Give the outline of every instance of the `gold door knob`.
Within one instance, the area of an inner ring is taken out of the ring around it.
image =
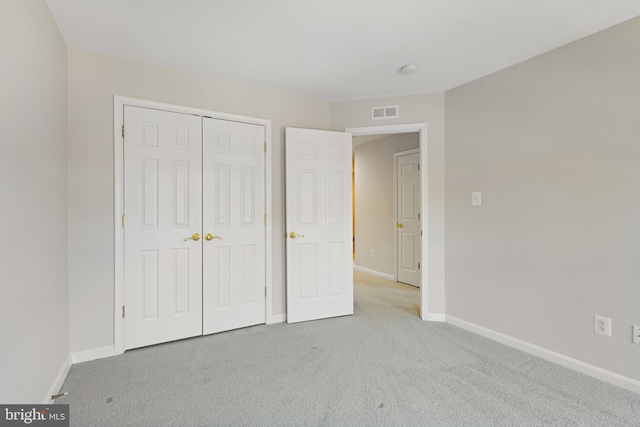
[[[201,237],[199,233],[194,233],[192,236],[185,238],[185,241],[192,240],[196,241],[200,240],[200,236]]]
[[[403,226],[403,224],[402,223],[398,223],[395,225],[399,228],[402,228]]]
[[[290,238],[293,239],[297,238],[298,237],[303,237],[305,236],[301,234],[297,234],[296,232],[291,232],[289,235]]]
[[[210,241],[214,239],[222,239],[222,237],[220,236],[215,236],[210,233],[209,233],[205,235],[205,239],[208,241]]]

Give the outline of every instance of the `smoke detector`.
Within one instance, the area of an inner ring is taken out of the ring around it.
[[[415,64],[407,64],[400,69],[400,73],[406,75],[410,75],[416,73],[418,70],[418,66]]]

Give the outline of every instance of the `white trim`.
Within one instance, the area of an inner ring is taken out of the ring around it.
[[[123,189],[124,181],[124,153],[123,140],[121,129],[124,123],[124,106],[127,99],[114,96],[114,228],[115,232],[114,251],[114,354],[120,354],[124,353],[124,320],[121,314],[122,307],[124,303],[124,233],[121,221],[121,218],[124,212],[124,193]]]
[[[412,123],[410,124],[401,124],[391,125],[375,126],[351,128],[346,128],[345,132],[351,133],[355,136],[372,135],[392,134],[397,133],[409,133],[426,131],[427,123]]]
[[[398,175],[397,166],[398,158],[401,156],[419,153],[420,149],[411,149],[399,152],[393,154],[393,208],[394,224],[398,223],[397,211],[398,211],[397,201],[398,193],[398,180],[397,173]],[[393,270],[394,280],[397,281],[399,276],[398,271],[398,259],[399,255],[398,248],[398,235],[397,224],[394,228],[393,251],[394,256],[393,259]],[[421,182],[421,175],[422,171],[420,169],[419,182]]]
[[[72,365],[72,359],[71,355],[68,355],[65,361],[60,369],[49,390],[49,391],[42,401],[43,404],[51,404],[53,401],[50,396],[57,394],[62,387],[64,383]]]
[[[429,301],[438,300],[434,305],[444,306],[443,295],[438,298],[431,294],[428,277],[429,266],[428,221],[429,216],[428,203],[428,150],[427,123],[410,123],[393,125],[350,128],[344,130],[355,136],[419,132],[419,143],[421,171],[421,229],[423,233],[421,240],[421,275],[420,298],[420,316],[422,320],[429,320],[433,315],[437,316],[440,314],[434,313],[429,313]]]
[[[269,321],[266,323],[269,325],[273,324],[286,322],[287,315],[286,314],[282,314],[274,315],[270,316]]]
[[[272,120],[231,114],[202,109],[114,95],[114,220],[115,237],[114,254],[115,258],[114,273],[114,338],[113,355],[124,354],[124,322],[121,314],[124,303],[124,235],[121,223],[121,217],[124,211],[123,192],[123,139],[121,135],[121,127],[124,122],[124,105],[154,109],[172,112],[210,117],[216,119],[233,121],[264,126],[267,149],[265,156],[265,194],[267,222],[266,226],[265,257],[266,266],[265,275],[266,298],[265,303],[265,323],[271,323],[273,308],[273,257],[272,250],[273,246],[272,225],[273,221],[272,204]]]
[[[265,155],[265,213],[267,216],[265,243],[265,280],[266,294],[265,323],[270,324],[273,317],[273,243],[273,223],[274,221],[272,211],[272,145],[272,128],[270,120],[266,120],[264,124],[265,128],[265,137],[267,148]]]
[[[354,270],[366,273],[375,276],[394,281],[396,280],[393,275],[388,274],[380,272],[367,268],[356,265],[354,265],[353,268]]]
[[[71,359],[74,364],[110,357],[115,355],[115,346],[106,346],[103,347],[77,352],[71,354]]]
[[[446,315],[443,313],[427,313],[427,317],[423,320],[429,321],[436,322],[445,322],[446,320]]]
[[[472,323],[452,316],[446,315],[446,322],[453,325],[517,349],[543,359],[560,365],[630,391],[636,393],[640,394],[640,381],[630,378],[621,375],[550,350],[510,336]]]

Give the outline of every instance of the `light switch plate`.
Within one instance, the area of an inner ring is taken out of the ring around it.
[[[481,206],[482,202],[481,197],[481,192],[472,192],[472,206]]]

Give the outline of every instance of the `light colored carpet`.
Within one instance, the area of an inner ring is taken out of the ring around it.
[[[640,426],[640,396],[521,352],[447,324],[425,322],[418,319],[419,291],[415,288],[355,272],[356,302],[355,315],[346,317],[289,325],[260,326],[130,351],[120,356],[74,365],[62,389],[70,394],[57,402],[70,404],[71,424],[75,426],[498,426]]]

